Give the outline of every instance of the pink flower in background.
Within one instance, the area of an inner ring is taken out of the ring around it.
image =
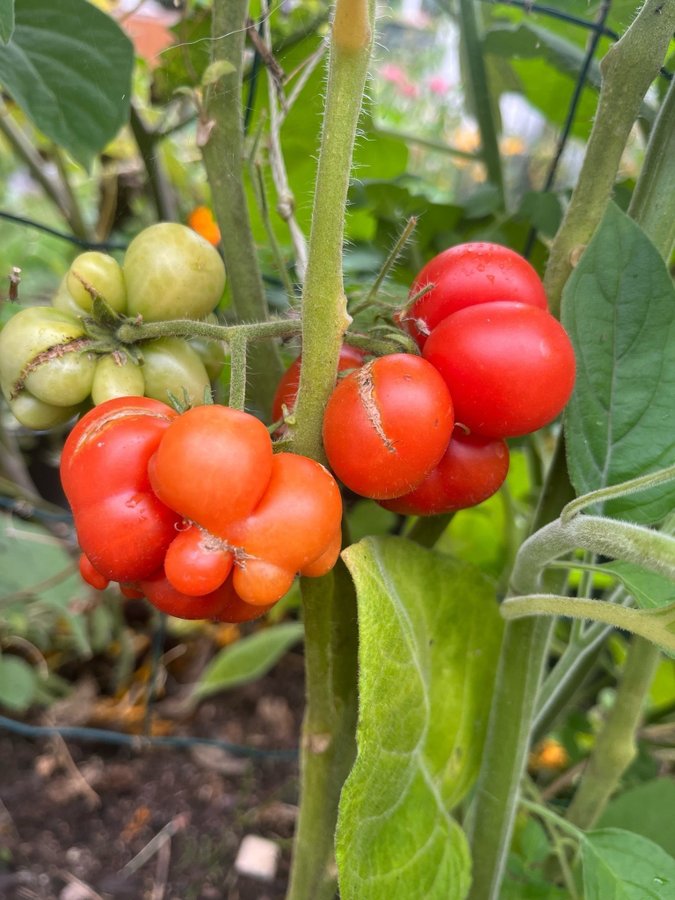
[[[403,69],[394,64],[385,64],[379,70],[380,74],[384,80],[388,81],[400,87],[408,82],[407,76]]]
[[[451,84],[442,75],[435,75],[428,78],[427,86],[431,93],[438,95],[444,95],[449,91]]]
[[[399,86],[399,90],[402,95],[411,98],[415,98],[419,97],[420,91],[418,86],[408,81],[407,82]]]

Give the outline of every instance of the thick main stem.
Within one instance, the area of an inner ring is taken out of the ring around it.
[[[567,820],[585,830],[591,828],[600,817],[625,771],[636,756],[635,734],[639,725],[646,695],[652,681],[659,658],[659,648],[643,638],[635,636],[631,643],[613,706],[602,730],[598,736],[595,746],[567,814]]]
[[[315,191],[308,260],[302,300],[303,325],[302,336],[302,366],[296,413],[298,425],[293,434],[294,450],[320,460],[324,459],[321,437],[321,425],[326,402],[334,386],[342,337],[349,323],[344,292],[342,265],[345,212],[355,138],[371,51],[374,27],[374,0],[337,0],[331,43],[323,128]]]
[[[246,30],[247,0],[214,0],[212,16],[212,62],[222,66],[222,75],[207,90],[204,120],[201,125],[204,135],[202,153],[212,193],[214,209],[220,228],[223,251],[234,309],[239,320],[244,322],[263,321],[267,316],[267,305],[252,233],[243,180],[244,158],[241,94],[242,90],[243,52]],[[249,365],[255,376],[250,382],[249,393],[252,404],[262,413],[269,413],[273,395],[283,368],[275,343],[266,342],[251,346],[248,359]]]

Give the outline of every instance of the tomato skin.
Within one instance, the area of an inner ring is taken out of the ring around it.
[[[441,374],[454,398],[456,419],[473,433],[493,438],[514,437],[530,433],[549,423],[562,411],[574,388],[575,360],[572,344],[561,324],[552,316],[539,308],[518,303],[494,302],[465,308],[447,318],[436,327],[425,344],[423,355]]]
[[[181,318],[198,319],[210,314],[221,298],[225,283],[225,270],[223,262],[215,248],[193,230],[181,224],[164,222],[146,228],[130,243],[124,258],[123,269],[127,290],[127,308],[129,316],[142,315],[146,321],[157,321]]]
[[[109,584],[109,580],[96,570],[85,554],[81,554],[79,560],[79,569],[81,577],[91,586],[98,590],[105,590]]]
[[[163,436],[149,466],[150,481],[158,498],[181,515],[215,535],[227,539],[227,525],[250,514],[264,494],[272,472],[272,443],[265,426],[251,415],[228,407],[210,405],[193,408],[174,420]]]
[[[233,552],[223,548],[222,542],[193,525],[178,533],[168,548],[164,562],[164,568],[167,579],[175,589],[190,596],[202,596],[215,590],[223,584],[231,572],[234,560]]]
[[[147,342],[142,348],[143,360],[142,371],[145,395],[167,403],[169,392],[182,401],[186,392],[192,406],[203,404],[205,396],[210,390],[210,380],[205,367],[197,351],[187,342],[179,338],[167,337]]]
[[[185,619],[218,619],[222,621],[247,621],[247,618],[235,619],[222,618],[228,614],[246,613],[246,609],[241,609],[241,601],[236,595],[231,578],[215,590],[202,596],[189,596],[175,589],[165,576],[164,572],[161,568],[150,577],[140,581],[137,586],[151,604],[161,611],[169,615]],[[254,615],[252,610],[251,619],[267,610],[256,610]]]
[[[335,545],[335,536],[341,525],[342,503],[338,487],[330,473],[314,460],[296,454],[280,453],[274,456],[271,477],[263,497],[253,512],[227,529],[227,542],[239,549],[233,578],[234,588],[244,601],[257,605],[266,605],[279,599],[287,592],[297,574],[312,566],[321,558],[327,572],[335,563],[339,550]]]
[[[340,381],[329,399],[324,416],[323,435],[324,446],[331,469],[346,486],[362,496],[378,499],[388,499],[407,493],[421,483],[445,452],[454,424],[452,398],[437,371],[422,358],[408,354],[392,354],[372,361]]]
[[[61,463],[61,482],[72,509],[80,546],[94,568],[104,577],[114,581],[133,582],[152,574],[161,566],[167,548],[175,536],[175,525],[181,518],[162,503],[152,492],[147,472],[148,462],[176,413],[163,403],[146,398],[117,398],[95,407],[78,422],[65,442]]]
[[[478,505],[496,492],[505,480],[509,465],[509,452],[507,444],[503,440],[486,438],[467,434],[458,426],[454,431],[443,458],[422,483],[412,493],[380,503],[385,508],[398,514],[423,516],[447,513]]]
[[[299,385],[302,356],[300,355],[290,365],[281,377],[273,400],[272,411],[272,420],[276,422],[283,417],[283,405],[291,412],[295,405]],[[365,353],[357,348],[345,344],[341,347],[338,363],[338,372],[359,368],[364,364]]]
[[[145,385],[142,367],[134,363],[129,357],[124,357],[118,361],[113,354],[106,354],[97,359],[91,391],[92,401],[97,405],[114,398],[134,396],[143,396],[145,392]]]
[[[513,301],[548,310],[547,299],[540,277],[529,262],[508,247],[488,242],[470,242],[449,248],[430,260],[417,275],[410,289],[411,298],[429,284],[435,285],[417,301],[405,314],[397,317],[400,324],[411,334],[422,349],[430,332],[448,316],[468,306],[497,301]]]
[[[112,256],[98,251],[87,251],[77,256],[70,267],[63,285],[79,310],[80,315],[84,312],[91,312],[93,307],[93,296],[84,285],[89,285],[98,292],[112,309],[121,313],[126,312],[126,288],[122,268]]]

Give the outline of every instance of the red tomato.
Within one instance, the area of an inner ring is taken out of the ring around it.
[[[304,574],[309,567],[313,573],[325,574],[335,563],[340,549],[334,538],[340,529],[342,505],[339,489],[330,473],[317,462],[297,454],[281,453],[274,456],[272,475],[264,496],[252,514],[227,529],[227,541],[235,550],[234,586],[239,596],[248,603],[266,605],[279,599],[287,592],[297,573]]]
[[[231,578],[210,593],[197,597],[184,594],[174,588],[165,576],[161,569],[151,578],[141,581],[138,586],[150,602],[159,610],[171,616],[186,619],[215,619],[226,622],[242,622],[251,620],[265,613],[269,607],[252,607],[238,597]]]
[[[272,420],[276,422],[283,417],[283,404],[290,412],[294,407],[299,386],[301,361],[301,356],[298,356],[281,377],[274,397],[272,409]],[[365,355],[363,351],[346,344],[341,349],[338,364],[338,371],[360,368],[363,364]]]
[[[481,242],[471,242],[452,247],[439,254],[427,263],[415,278],[410,291],[411,298],[429,284],[435,285],[402,315],[397,316],[398,321],[415,339],[422,350],[430,332],[448,316],[468,306],[497,301],[513,301],[547,310],[547,301],[542,282],[530,263],[514,251],[501,245]]]
[[[575,360],[572,345],[564,329],[554,317],[539,308],[518,303],[496,302],[468,307],[447,318],[436,327],[425,344],[423,356],[442,375],[454,399],[456,420],[475,434],[497,438],[525,435],[549,423],[562,411],[574,388]]]
[[[372,361],[340,381],[328,401],[323,422],[323,441],[329,464],[339,479],[349,488],[362,496],[383,499],[399,496],[417,487],[439,461],[446,449],[454,424],[452,399],[439,374],[424,360],[411,354],[392,354]]]
[[[234,558],[232,551],[223,546],[223,541],[193,525],[177,534],[167,551],[164,563],[165,574],[169,582],[179,591],[190,596],[202,596],[213,591],[225,582],[232,569]]]
[[[109,579],[106,578],[97,571],[85,554],[81,554],[79,561],[79,569],[82,579],[97,590],[105,590],[109,583]]]
[[[166,432],[149,467],[150,480],[157,496],[169,507],[213,534],[224,537],[227,525],[250,514],[263,496],[272,472],[272,443],[266,427],[251,415],[225,406],[209,405],[192,408],[174,420]]]
[[[431,515],[447,513],[477,505],[495,493],[505,480],[509,465],[509,448],[503,440],[486,438],[467,434],[460,428],[455,428],[444,457],[417,489],[401,497],[381,502],[382,506],[394,512],[406,515]]]
[[[61,478],[64,490],[72,509],[80,546],[92,567],[104,579],[126,582],[135,581],[151,574],[161,566],[167,548],[175,536],[175,524],[180,518],[156,497],[151,488],[147,472],[148,462],[176,414],[170,407],[158,401],[140,397],[112,399],[94,408],[77,423],[65,443],[61,461]]]

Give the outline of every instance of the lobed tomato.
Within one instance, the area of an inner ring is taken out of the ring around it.
[[[340,381],[328,401],[323,422],[323,441],[329,464],[337,476],[347,487],[363,496],[379,499],[392,498],[407,493],[421,483],[445,452],[454,424],[452,399],[442,379],[432,365],[419,357],[408,354],[392,354],[372,361]]]
[[[272,444],[266,427],[251,415],[228,407],[211,405],[193,408],[174,420],[166,431],[149,466],[150,481],[158,498],[182,516],[217,536],[225,537],[225,528],[230,523],[250,515],[264,494],[272,472]]]
[[[383,507],[399,514],[424,516],[447,513],[477,505],[495,493],[505,480],[509,466],[509,451],[505,441],[467,434],[462,428],[456,427],[442,459],[421,484],[414,491],[392,500],[380,501]]]
[[[147,471],[148,462],[176,414],[171,408],[157,401],[141,397],[113,399],[93,409],[78,422],[65,442],[61,462],[61,481],[72,510],[80,547],[95,570],[106,579],[123,582],[132,582],[151,575],[162,565],[167,548],[175,536],[175,526],[181,517],[163,504],[152,491]]]
[[[399,323],[415,338],[421,350],[432,330],[446,318],[459,310],[470,306],[497,301],[511,301],[523,303],[544,310],[548,309],[546,295],[538,274],[528,261],[514,251],[501,245],[483,242],[471,242],[449,248],[430,260],[417,275],[410,290],[411,299],[429,284],[434,286],[398,318]]]
[[[235,623],[250,621],[264,614],[271,606],[253,606],[245,602],[237,595],[231,578],[210,593],[200,596],[185,595],[170,584],[163,571],[161,569],[151,577],[139,582],[140,592],[159,610],[169,615],[185,619],[212,619]]]
[[[234,564],[234,554],[223,541],[204,531],[195,525],[191,525],[178,533],[168,548],[164,563],[164,569],[168,580],[175,589],[190,596],[202,596],[216,589],[228,578]]]
[[[442,376],[453,397],[457,421],[476,434],[496,438],[525,435],[549,423],[560,413],[570,396],[574,385],[575,363],[574,351],[565,330],[553,316],[537,307],[511,302],[495,302],[468,307],[446,318],[433,330],[424,347],[423,356]]]
[[[300,354],[291,364],[281,377],[274,396],[272,408],[272,420],[276,422],[283,417],[283,405],[290,411],[294,408],[299,386],[301,363],[302,358]],[[359,368],[363,365],[365,356],[364,352],[345,343],[341,348],[338,363],[338,372]]]

